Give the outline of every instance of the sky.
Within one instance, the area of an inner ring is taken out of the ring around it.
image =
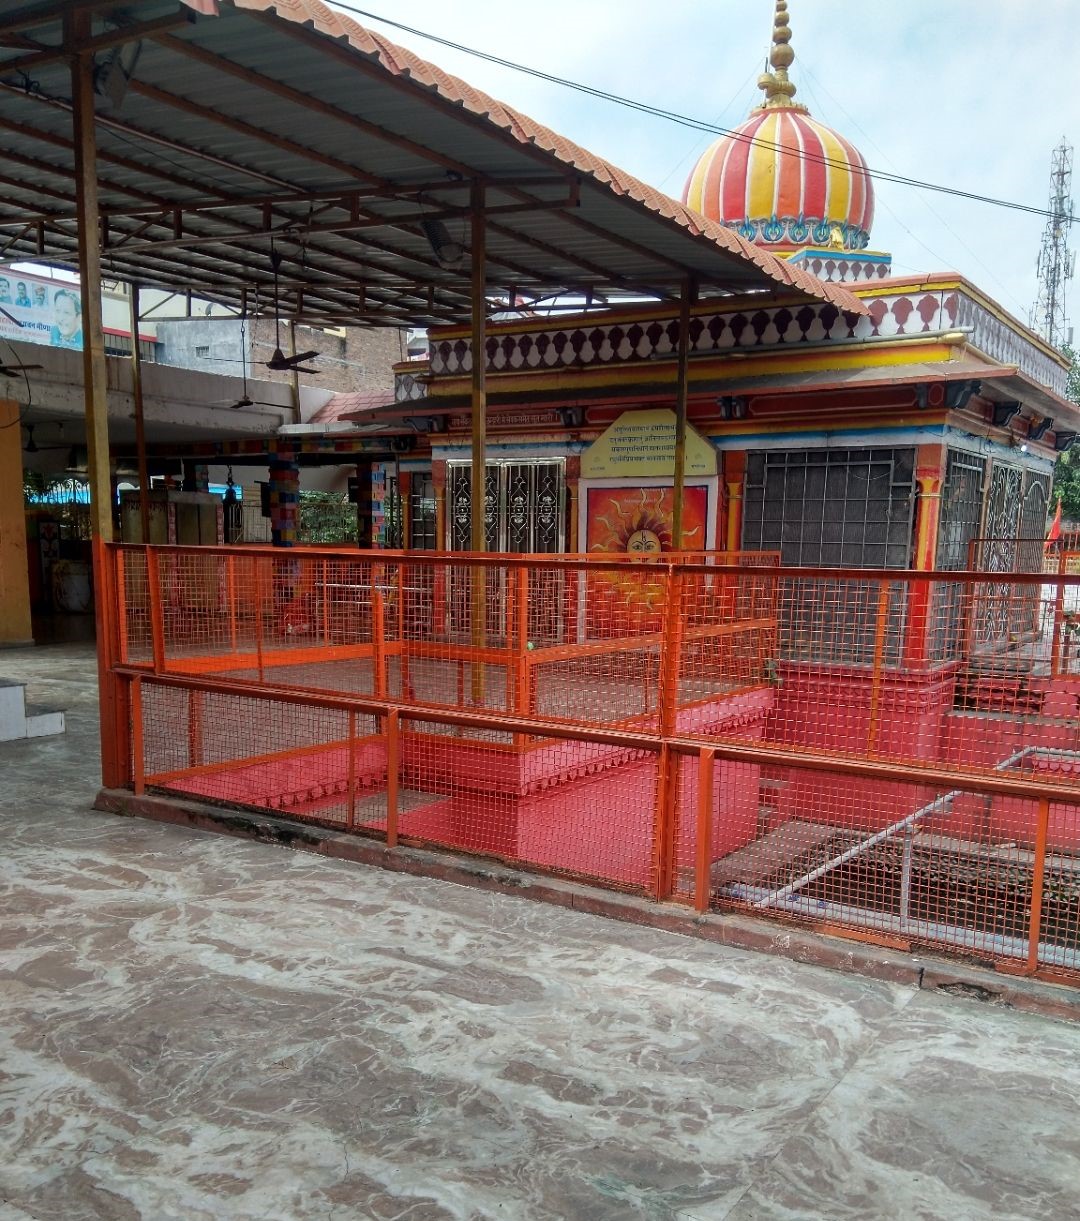
[[[869,166],[980,194],[1046,207],[1052,150],[1062,141],[1080,138],[1080,96],[1072,74],[1080,72],[1080,0],[789,0],[797,100],[859,147]],[[349,5],[492,54],[727,128],[741,121],[761,96],[755,85],[769,47],[774,0],[545,0],[527,5],[515,0],[413,0],[404,6],[385,0],[346,0]],[[896,273],[959,271],[1024,322],[1037,293],[1035,265],[1046,218],[884,182],[875,182],[877,209],[869,247],[892,252]],[[362,17],[356,19],[677,198],[709,136],[478,59]],[[1080,284],[1072,282],[1066,306],[1080,334]],[[1080,164],[1074,191],[1080,195]],[[1080,225],[1071,240],[1080,245]]]

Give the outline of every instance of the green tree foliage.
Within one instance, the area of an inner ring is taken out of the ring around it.
[[[357,535],[357,507],[349,502],[343,494],[312,491],[301,491],[299,501],[298,539],[303,542],[315,544],[355,544]]]
[[[1058,497],[1062,498],[1062,519],[1072,522],[1080,521],[1080,447],[1075,446],[1059,458],[1056,463],[1049,511],[1054,511]],[[1071,401],[1080,404],[1080,359],[1071,347],[1064,347],[1063,352],[1072,362],[1067,381],[1066,395]]]

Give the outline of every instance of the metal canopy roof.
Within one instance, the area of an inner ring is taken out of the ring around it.
[[[440,264],[421,224],[441,220],[448,240],[467,246],[470,192],[482,183],[487,247],[487,294],[494,302],[569,295],[599,305],[612,296],[676,297],[690,279],[704,296],[749,291],[824,299],[853,314],[866,312],[858,298],[760,250],[524,116],[313,0],[145,0],[124,5],[98,0],[15,0],[0,14],[0,261],[33,260],[74,266],[77,242],[71,80],[65,47],[65,15],[89,12],[99,85],[96,114],[104,274],[218,301],[254,313],[272,309],[271,243],[280,257],[280,314],[320,325],[430,325],[469,320],[469,253],[456,268]]]

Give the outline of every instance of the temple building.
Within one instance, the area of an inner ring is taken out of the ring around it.
[[[848,315],[829,302],[795,303],[778,290],[700,301],[692,308],[689,398],[692,462],[688,467],[683,548],[779,550],[784,564],[895,568],[964,568],[972,539],[1042,538],[1055,456],[1075,441],[1080,415],[1064,395],[1068,361],[973,284],[951,271],[918,277],[892,275],[890,255],[871,249],[875,191],[863,157],[848,140],[816,120],[797,100],[787,5],[776,6],[770,70],[758,80],[765,98],[738,129],[714,142],[691,170],[683,196],[685,205],[827,281],[842,282],[869,306],[867,317]],[[487,539],[492,550],[566,552],[669,548],[678,312],[652,303],[588,315],[516,316],[492,323],[486,347],[489,421]],[[469,542],[470,343],[464,327],[432,329],[429,360],[397,365],[396,402],[382,410],[339,413],[337,428],[382,423],[410,447],[390,474],[402,494],[404,546],[462,550]],[[980,566],[1013,569],[1042,554],[1008,540],[979,557]]]

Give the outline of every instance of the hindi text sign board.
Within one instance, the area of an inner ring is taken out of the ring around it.
[[[581,456],[581,478],[674,478],[675,432],[675,413],[669,409],[652,409],[623,412]],[[685,473],[687,477],[715,476],[717,472],[717,450],[688,424],[686,434]]]

